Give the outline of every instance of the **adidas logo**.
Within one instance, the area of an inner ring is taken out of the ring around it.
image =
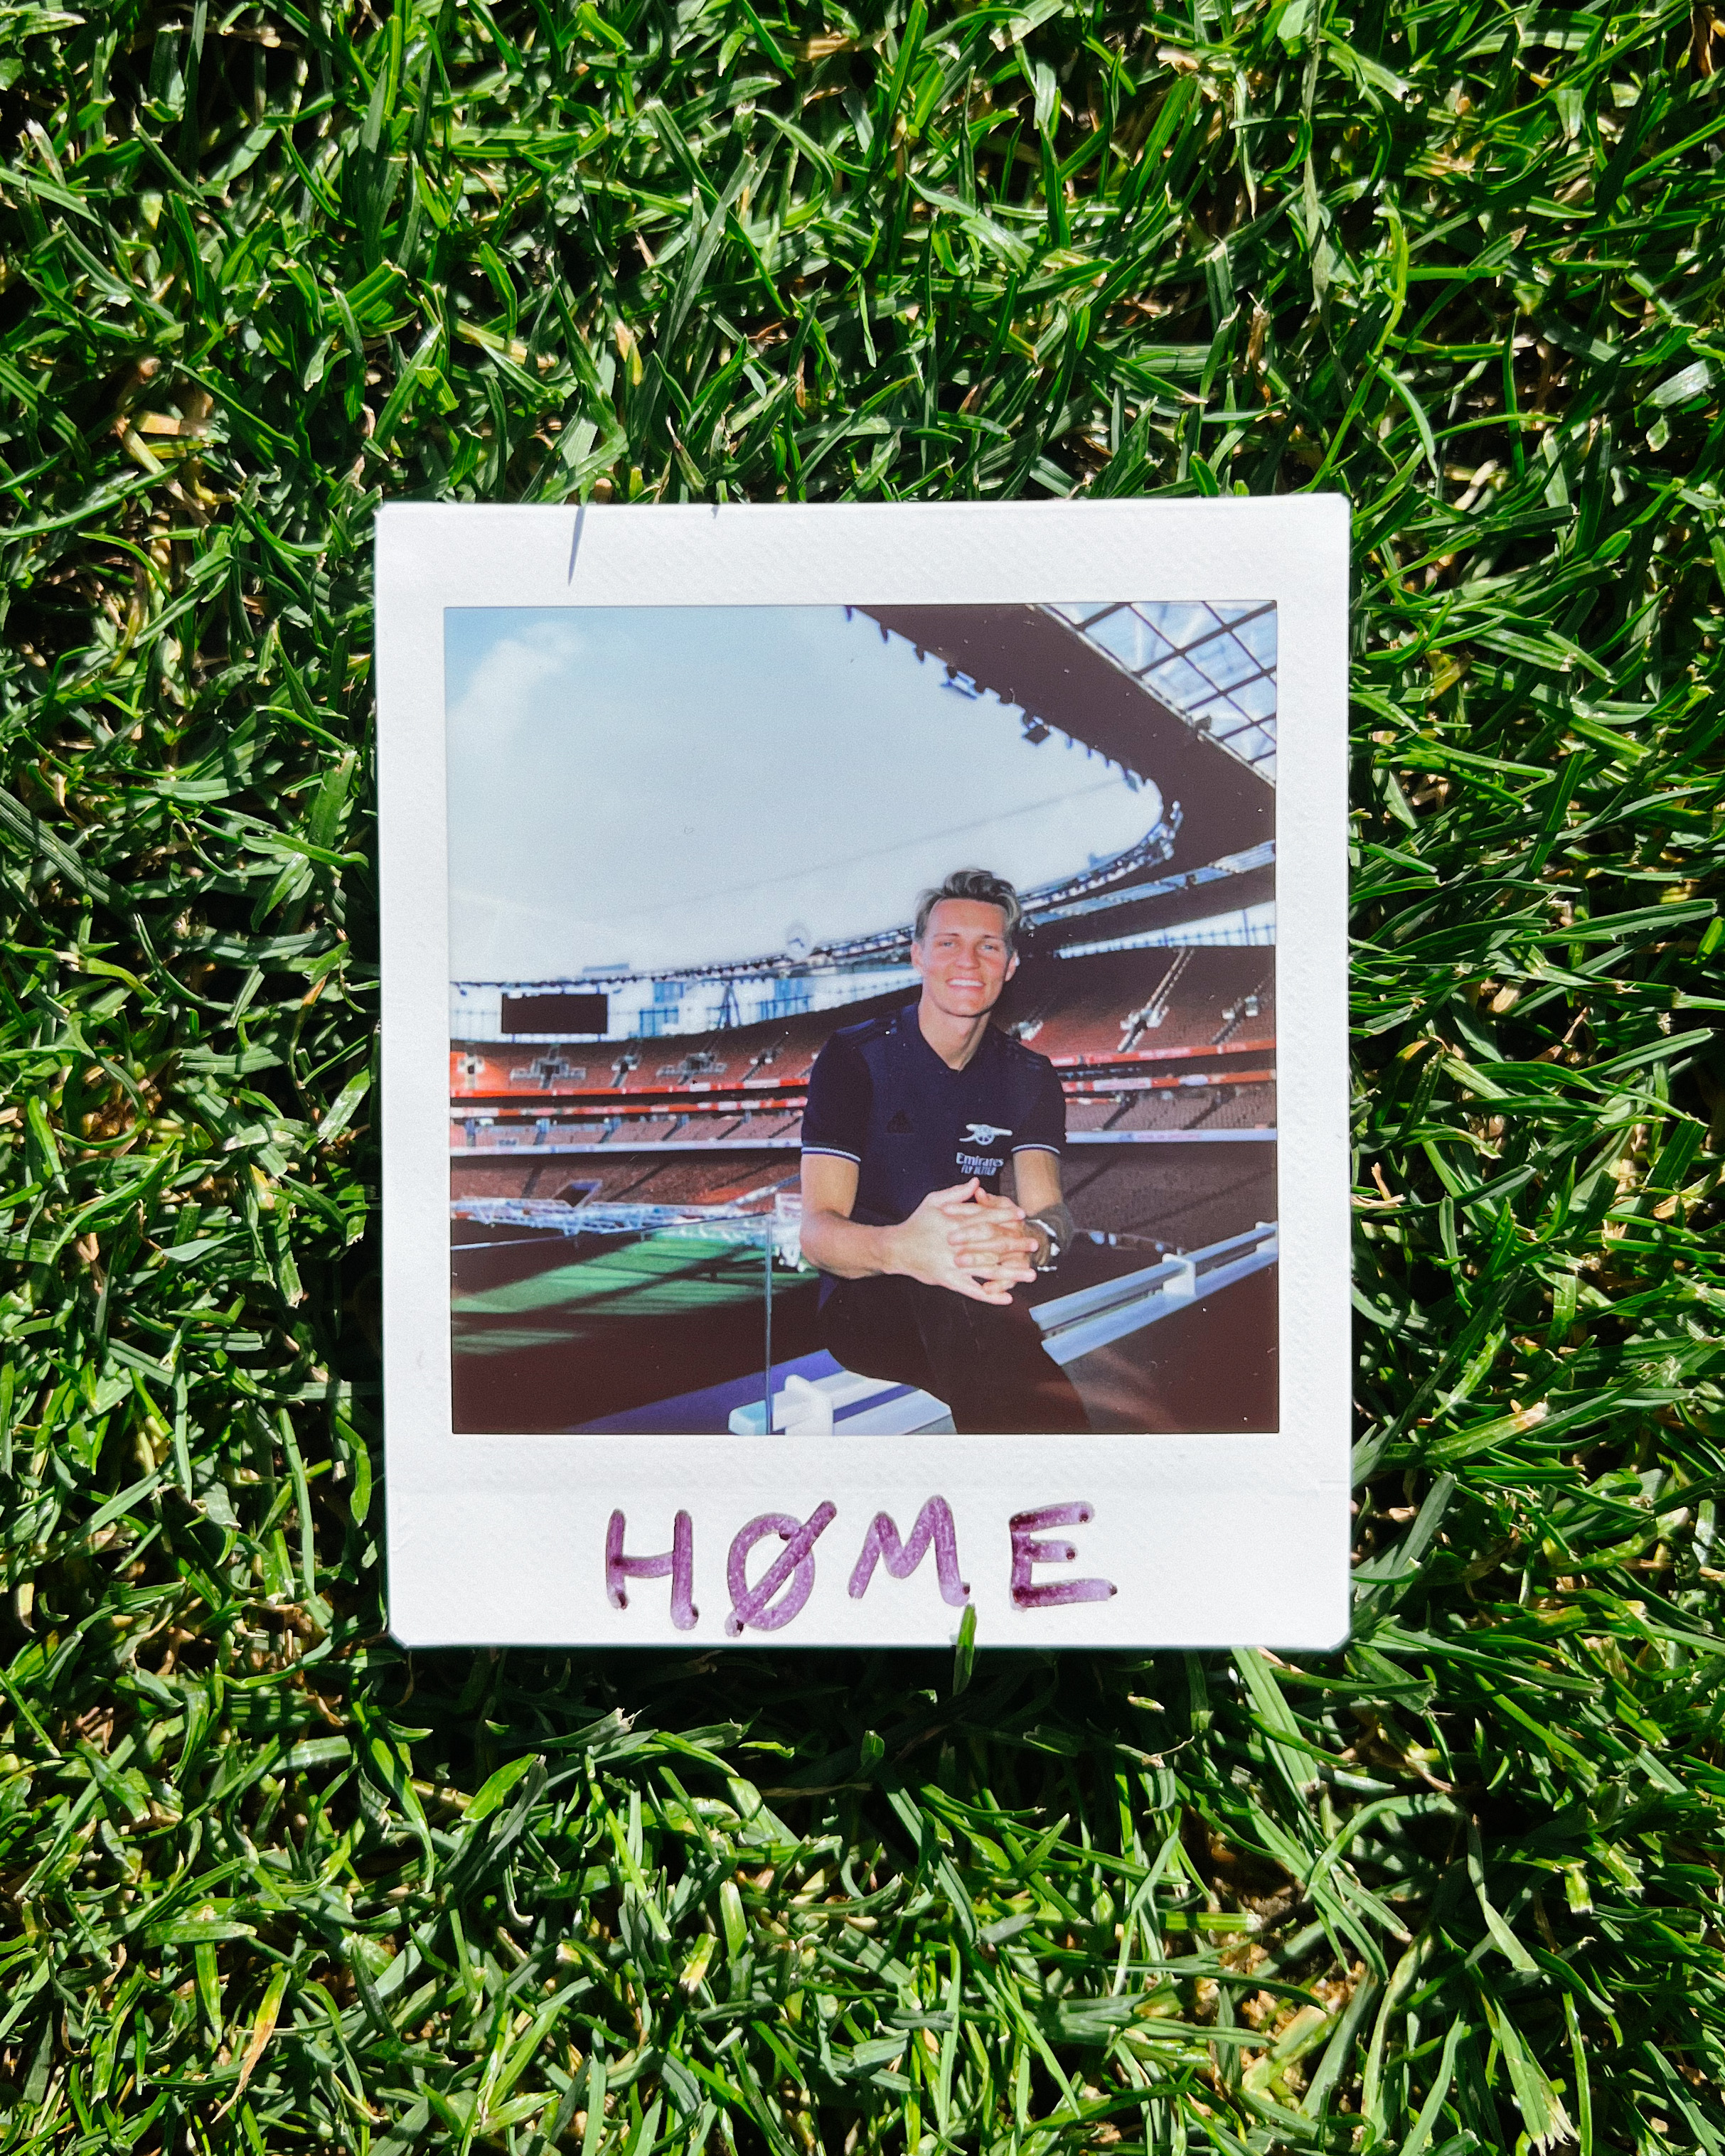
[[[902,1110],[894,1114],[885,1127],[888,1135],[904,1135],[911,1134],[913,1127],[907,1114]]]

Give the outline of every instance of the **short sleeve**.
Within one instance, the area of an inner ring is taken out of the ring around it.
[[[811,1071],[801,1131],[801,1150],[806,1153],[830,1154],[861,1164],[871,1107],[872,1084],[865,1060],[851,1043],[835,1038],[829,1040],[816,1058]]]
[[[1045,1151],[1058,1156],[1063,1152],[1065,1139],[1065,1103],[1063,1091],[1057,1072],[1045,1059],[1038,1059],[1042,1067],[1032,1083],[1030,1107],[1021,1119],[1012,1150],[1014,1154],[1030,1150]]]

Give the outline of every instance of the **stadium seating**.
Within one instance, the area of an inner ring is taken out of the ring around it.
[[[1101,953],[1081,957],[1040,959],[1012,994],[1012,1028],[1029,1045],[1061,1065],[1161,1060],[1222,1046],[1232,1049],[1273,1043],[1274,1038],[1274,952],[1262,946],[1198,946]],[[1148,1023],[1165,996],[1159,1024]]]
[[[1119,1101],[1105,1128],[1116,1132],[1177,1130],[1191,1127],[1202,1113],[1208,1096],[1205,1091],[1182,1088],[1177,1091],[1149,1091],[1127,1095]]]
[[[1079,1229],[1126,1235],[1176,1250],[1198,1247],[1277,1218],[1274,1148],[1266,1144],[1095,1147],[1076,1149],[1068,1160],[1063,1182],[1074,1218]]]
[[[781,1187],[796,1188],[798,1173],[795,1157],[729,1154],[706,1158],[685,1153],[656,1166],[650,1185],[641,1194],[651,1202],[668,1204],[729,1204],[752,1199],[757,1206],[765,1205],[762,1192]]]
[[[456,1099],[681,1093],[693,1090],[764,1091],[805,1081],[816,1055],[834,1029],[896,1008],[908,998],[897,991],[847,1006],[731,1029],[657,1039],[571,1045],[454,1042],[451,1052],[451,1096]]]
[[[543,1163],[507,1155],[487,1157],[466,1152],[451,1158],[451,1199],[486,1198],[519,1198],[532,1194],[546,1194],[541,1190],[530,1194],[527,1187]]]
[[[701,1085],[760,1091],[805,1081],[821,1049],[837,1026],[861,1021],[907,1000],[900,992],[857,1004],[716,1032],[678,1038],[677,1045],[683,1055],[708,1059],[723,1065],[723,1075],[710,1069],[683,1080],[655,1076],[657,1085]],[[656,1060],[662,1064],[669,1060],[662,1054]]]
[[[507,1058],[502,1050],[494,1050],[490,1047],[455,1041],[451,1049],[451,1090],[452,1098],[491,1095],[507,1086]]]
[[[551,1155],[456,1153],[451,1163],[451,1198],[557,1199],[573,1188],[597,1203],[734,1204],[780,1188],[795,1188],[799,1171],[795,1153],[728,1150],[708,1156],[687,1152],[667,1153],[619,1147],[615,1153],[589,1153],[575,1158]]]
[[[724,1140],[724,1184],[739,1143],[775,1143],[780,1159],[800,1136],[803,1086],[820,1049],[838,1028],[897,1008],[906,999],[902,990],[852,1005],[704,1034],[590,1046],[455,1043],[451,1051],[451,1153],[472,1163],[560,1147],[602,1145],[627,1157],[675,1141],[666,1188],[705,1189],[700,1171],[682,1172],[690,1147]],[[1164,1064],[1169,1082],[1092,1093],[1068,1090],[1068,1126],[1072,1135],[1274,1127],[1274,951],[1252,946],[1189,946],[1032,959],[1010,988],[1001,1018],[1076,1082],[1086,1070],[1157,1081]],[[529,1169],[507,1175],[518,1192]]]
[[[1109,1095],[1068,1098],[1065,1108],[1068,1134],[1105,1129],[1124,1105],[1120,1097]]]
[[[1217,1088],[1218,1097],[1204,1114],[1204,1127],[1220,1128],[1274,1128],[1277,1123],[1276,1088],[1272,1083]]]

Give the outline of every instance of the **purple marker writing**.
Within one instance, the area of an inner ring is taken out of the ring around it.
[[[610,1515],[606,1538],[605,1571],[608,1598],[614,1609],[626,1609],[628,1599],[624,1583],[629,1578],[671,1578],[671,1614],[675,1628],[684,1631],[694,1627],[699,1614],[692,1600],[693,1561],[693,1523],[689,1512],[680,1509],[674,1516],[672,1548],[669,1553],[634,1558],[625,1554],[625,1513],[616,1509]]]
[[[1058,1582],[1036,1583],[1032,1568],[1038,1565],[1067,1564],[1075,1561],[1079,1553],[1070,1542],[1036,1540],[1041,1530],[1085,1524],[1093,1516],[1093,1507],[1084,1502],[1045,1507],[1017,1514],[1009,1522],[1012,1554],[1011,1590],[1013,1606],[1022,1610],[1108,1599],[1119,1591],[1112,1583],[1099,1578],[1082,1578]]]
[[[787,1514],[769,1513],[758,1516],[742,1528],[731,1543],[726,1573],[733,1606],[724,1627],[732,1636],[739,1636],[747,1625],[763,1630],[776,1630],[792,1620],[802,1609],[812,1589],[815,1578],[814,1543],[836,1516],[837,1506],[827,1501],[818,1507],[806,1522]],[[747,1558],[757,1543],[776,1532],[787,1545],[753,1588],[747,1580]]]
[[[904,1580],[915,1570],[932,1544],[941,1596],[950,1606],[962,1607],[970,1599],[970,1588],[960,1575],[955,1526],[950,1507],[942,1496],[930,1496],[919,1512],[907,1542],[901,1543],[894,1520],[883,1511],[874,1515],[849,1583],[849,1596],[860,1599],[868,1589],[878,1562],[883,1562],[892,1578]]]

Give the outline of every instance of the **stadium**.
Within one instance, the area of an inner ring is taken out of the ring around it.
[[[1026,891],[1020,966],[995,1019],[1055,1063],[1068,1100],[1064,1186],[1080,1237],[1058,1270],[1029,1292],[1048,1350],[1075,1380],[1098,1431],[1267,1430],[1276,1428],[1275,614],[1269,606],[1186,603],[844,608],[847,634],[907,646],[976,729],[1010,728],[1030,747],[1058,737],[1141,788],[1149,826],[1136,840]],[[816,1275],[801,1260],[797,1198],[801,1117],[813,1060],[833,1030],[914,998],[909,922],[820,942],[793,930],[777,951],[680,966],[582,963],[559,978],[451,983],[450,1106],[456,1428],[466,1431],[749,1432],[777,1431],[868,1435],[950,1429],[944,1402],[844,1372],[815,1345]]]

